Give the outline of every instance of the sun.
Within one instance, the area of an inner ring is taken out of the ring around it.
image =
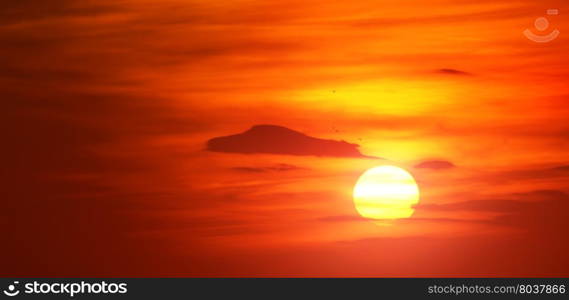
[[[410,217],[414,211],[413,206],[419,202],[419,189],[417,184],[412,175],[404,169],[393,166],[385,165],[372,168],[368,170],[360,176],[354,188],[353,193],[354,202],[356,209],[360,215],[366,218],[378,220],[385,219],[397,219]]]

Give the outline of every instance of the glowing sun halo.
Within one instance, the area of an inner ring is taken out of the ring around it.
[[[418,203],[419,199],[419,190],[416,182],[410,173],[403,169],[398,167],[385,165],[372,168],[368,170],[360,176],[353,190],[353,196],[356,209],[360,215],[366,218],[379,220],[382,219],[397,219],[410,217],[414,213],[413,205]]]

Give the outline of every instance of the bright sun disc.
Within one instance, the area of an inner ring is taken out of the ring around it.
[[[356,209],[361,216],[371,219],[391,219],[408,218],[414,213],[413,205],[417,204],[419,200],[419,190],[416,182],[410,173],[401,168],[393,166],[379,166],[370,169],[360,176],[353,190],[353,196]]]

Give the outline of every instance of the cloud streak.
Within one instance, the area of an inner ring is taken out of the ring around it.
[[[420,163],[415,165],[414,167],[420,169],[425,169],[440,170],[451,169],[456,167],[452,162],[441,160],[432,160],[428,161],[424,161]]]
[[[238,167],[234,167],[230,169],[241,172],[250,173],[255,173],[276,172],[282,172],[298,170],[303,170],[304,168],[293,165],[287,164],[275,164],[277,165],[262,167],[244,167],[246,166]]]

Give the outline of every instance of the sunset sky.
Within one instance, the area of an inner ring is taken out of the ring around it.
[[[0,271],[3,276],[217,276],[394,276],[413,277],[436,276],[569,276],[569,2],[517,0],[351,1],[312,1],[58,0],[42,1],[20,0],[0,2],[0,87],[2,102],[2,194],[0,217],[2,239]],[[379,165],[399,166],[413,175],[421,192],[413,216],[381,225],[359,216],[352,199],[353,186],[364,171]],[[315,153],[287,134],[293,131],[305,134],[307,143],[330,141],[324,153]],[[559,29],[560,36],[547,44],[530,41],[522,32],[528,28],[540,36]],[[550,27],[541,33],[533,26],[538,17],[547,17]],[[207,144],[236,134],[233,147]],[[235,147],[249,147],[249,153],[238,153]],[[559,15],[547,15],[547,9],[558,9]],[[255,151],[266,142],[267,151]]]

